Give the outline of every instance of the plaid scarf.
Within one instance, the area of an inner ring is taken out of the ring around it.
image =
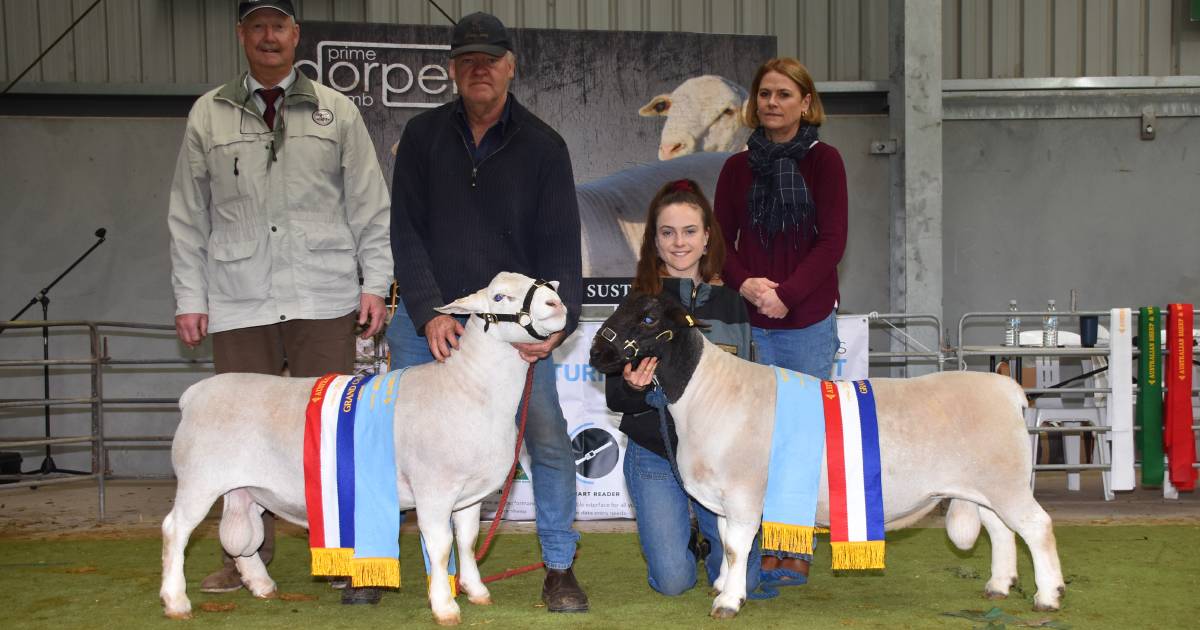
[[[767,137],[763,127],[758,127],[748,139],[749,165],[754,177],[749,193],[749,207],[751,224],[757,228],[765,249],[776,234],[789,229],[796,230],[804,240],[815,233],[814,215],[815,207],[803,176],[797,171],[797,164],[818,139],[817,126],[803,124],[794,139],[783,143],[773,143]]]

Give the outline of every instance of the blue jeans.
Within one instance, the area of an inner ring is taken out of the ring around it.
[[[559,403],[553,361],[548,358],[536,363],[525,434],[525,444],[532,461],[531,473],[534,494],[537,529],[545,565],[551,569],[566,569],[572,566],[579,534],[572,529],[576,510],[576,468],[566,422]],[[393,370],[433,361],[426,337],[417,334],[413,322],[401,304],[392,317],[386,332]]]
[[[670,596],[678,595],[693,587],[697,580],[697,559],[688,546],[691,530],[688,506],[690,502],[697,518],[701,532],[710,545],[710,551],[704,562],[709,584],[713,584],[719,575],[724,552],[717,525],[717,516],[687,496],[675,478],[668,460],[630,441],[624,458],[624,472],[627,486],[636,511],[640,545],[647,564],[649,585],[657,592]],[[759,538],[755,537],[747,563],[747,593],[756,590],[760,575]]]
[[[766,365],[774,365],[827,380],[831,378],[833,362],[840,343],[837,331],[836,312],[831,312],[829,316],[805,328],[791,329],[765,329],[756,327],[752,327],[752,337],[757,349],[756,362]]]
[[[833,362],[840,343],[837,331],[836,312],[831,312],[828,317],[805,328],[793,329],[772,329],[752,328],[752,337],[757,349],[757,362],[766,365],[774,365],[827,380],[831,378]],[[767,555],[811,560],[812,555],[768,550]]]

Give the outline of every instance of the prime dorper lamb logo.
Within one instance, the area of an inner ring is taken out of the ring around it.
[[[343,93],[361,108],[368,108],[379,104],[387,107],[410,108],[432,108],[449,101],[457,94],[457,89],[447,70],[449,45],[389,43],[327,40],[318,42],[316,49],[316,60],[299,60],[295,65],[310,78]]]

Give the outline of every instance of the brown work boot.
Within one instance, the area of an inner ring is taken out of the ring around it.
[[[779,564],[779,568],[795,572],[807,578],[809,573],[810,566],[810,562],[806,560],[798,558],[783,558]]]
[[[241,589],[243,585],[240,575],[232,558],[226,557],[221,568],[204,578],[200,585],[200,591],[207,593],[226,593]]]
[[[542,598],[549,612],[587,612],[589,608],[588,598],[578,583],[571,568],[562,570],[547,569],[546,575],[543,587]]]

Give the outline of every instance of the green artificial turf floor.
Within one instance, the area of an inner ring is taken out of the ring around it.
[[[459,597],[464,628],[699,628],[993,628],[1006,627],[1099,628],[1197,628],[1200,597],[1196,590],[1200,573],[1200,525],[1057,526],[1056,531],[1068,591],[1061,613],[1037,613],[1032,610],[1033,578],[1028,552],[1020,546],[1020,584],[1007,600],[990,601],[981,596],[989,565],[989,546],[985,532],[972,552],[957,552],[940,529],[911,529],[889,534],[887,571],[833,576],[828,568],[827,545],[819,549],[809,585],[784,588],[777,599],[748,602],[737,619],[721,622],[706,617],[712,600],[705,585],[676,598],[662,597],[649,589],[635,534],[584,534],[575,571],[591,597],[590,614],[550,615],[540,605],[540,571],[490,584],[494,605],[480,608]],[[282,535],[271,573],[286,599],[256,600],[244,590],[223,596],[199,593],[198,581],[217,565],[215,538],[192,540],[185,572],[196,618],[187,622],[163,619],[159,599],[161,542],[156,538],[119,539],[0,540],[0,628],[351,628],[434,627],[425,594],[425,581],[415,535],[405,534],[402,543],[403,589],[387,593],[379,606],[341,606],[338,592],[307,575],[308,552],[303,538]],[[499,535],[481,569],[487,575],[537,560],[536,537],[526,534]],[[233,609],[219,613],[201,610],[204,604],[234,604]]]

